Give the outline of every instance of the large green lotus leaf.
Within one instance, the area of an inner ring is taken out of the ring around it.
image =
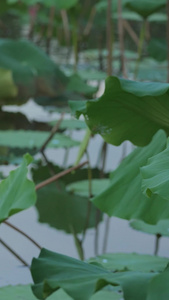
[[[16,86],[13,81],[12,74],[13,73],[9,70],[4,69],[0,68],[0,98],[6,98],[15,97],[17,95],[18,91]]]
[[[88,197],[89,193],[89,181],[87,180],[84,180],[80,181],[74,182],[66,186],[66,189],[70,192],[81,196],[85,196]],[[97,195],[101,193],[104,189],[107,189],[110,183],[110,180],[108,179],[92,179],[91,185],[92,191],[92,195],[96,196]]]
[[[134,220],[130,222],[130,226],[134,229],[140,231],[150,234],[157,235],[157,234],[163,236],[168,236],[169,238],[169,220],[167,219],[168,220],[163,220],[159,221],[156,225],[151,225],[139,220]]]
[[[88,210],[88,198],[78,196],[67,192],[62,185],[58,182],[58,186],[55,184],[50,184],[50,186],[42,188],[37,192],[38,198],[36,205],[38,212],[39,218],[39,222],[49,224],[50,226],[60,230],[65,230],[68,234],[73,232],[78,233],[83,231],[85,227]],[[88,228],[95,227],[96,208],[92,204],[88,226]]]
[[[166,200],[169,200],[169,148],[169,144],[166,149],[158,154],[148,159],[147,165],[141,168],[141,174],[143,179],[142,182],[142,189],[145,195],[149,196],[150,198],[152,194],[157,195]]]
[[[11,70],[15,84],[18,88],[18,93],[17,102],[19,97],[21,103],[24,99],[26,100],[34,96],[57,96],[61,94],[65,88],[68,80],[61,70],[57,67],[55,63],[51,61],[47,55],[39,48],[29,42],[25,40],[20,40],[0,39],[0,67],[6,69]],[[7,101],[1,98],[0,105],[14,103],[13,99]]]
[[[35,148],[39,149],[48,138],[49,136],[49,132],[36,131],[32,131],[26,130],[28,131],[19,130],[15,131],[9,130],[5,130],[7,131],[0,131],[0,146],[7,146],[13,148],[27,148],[31,149]],[[47,146],[47,147],[54,148],[58,148],[62,147],[67,148],[79,145],[79,142],[71,139],[71,138],[63,134],[56,133]]]
[[[158,39],[159,40],[155,39],[151,39],[148,45],[148,50],[149,56],[150,56],[159,61],[165,61],[167,58],[167,45],[166,40]]]
[[[166,136],[163,131],[159,131],[155,136],[152,141],[149,145],[143,148],[139,148],[135,149],[132,153],[125,158],[120,165],[115,171],[111,173],[110,187],[92,200],[95,205],[102,211],[106,213],[110,216],[114,216],[125,219],[129,220],[134,219],[139,219],[144,221],[150,224],[156,224],[160,220],[169,218],[169,202],[163,199],[158,196],[154,195],[150,198],[147,197],[143,194],[141,189],[142,179],[140,171],[140,167],[144,166],[147,162],[148,158],[160,152],[165,149],[166,143]]]
[[[27,171],[28,173],[27,165],[31,162],[32,158],[29,154],[26,154],[20,167],[19,167],[15,170],[10,172],[10,175],[5,179],[0,182],[0,222],[1,222],[6,219],[10,216],[18,212],[28,208],[36,203],[36,196],[34,183],[31,181],[27,179]]]
[[[119,272],[113,273],[101,267],[93,265],[59,254],[43,249],[42,250],[38,259],[33,259],[31,267],[31,271],[34,282],[33,291],[38,298],[39,299],[44,299],[53,292],[61,287],[75,300],[89,300],[94,293],[103,289],[103,287],[109,284],[114,286],[121,285],[124,295],[124,300],[141,300],[146,299],[147,290],[150,281],[155,275],[155,273],[131,272]]]
[[[155,276],[150,282],[148,289],[148,294],[146,300],[157,300],[162,299],[166,300],[169,299],[169,283],[168,285],[169,279],[169,266],[167,266],[167,268],[160,274]]]
[[[169,262],[168,258],[159,257],[155,256],[147,255],[142,255],[134,253],[114,253],[112,254],[106,254],[92,258],[88,261],[91,263],[99,263],[100,265],[108,270],[113,271],[132,271],[151,272],[162,272]]]
[[[118,77],[108,77],[106,81],[106,86],[105,91],[102,97],[96,100],[83,102],[70,102],[72,110],[75,111],[77,116],[84,114],[86,122],[93,133],[100,133],[106,142],[116,145],[120,145],[124,140],[129,140],[136,145],[141,146],[147,145],[151,140],[153,135],[160,129],[164,129],[169,135],[169,121],[168,117],[169,109],[169,84],[163,83],[137,82],[116,78]]]
[[[0,288],[0,299],[7,300],[37,300],[37,299],[34,295],[31,289],[31,286],[29,285],[18,285],[16,286],[7,286]]]
[[[137,1],[133,0],[128,0],[125,5],[126,5],[126,7],[132,11],[136,12],[144,18],[146,18],[150,16],[152,14],[158,11],[166,6],[166,0],[159,0],[161,1],[153,0],[148,0],[150,1],[144,0]]]

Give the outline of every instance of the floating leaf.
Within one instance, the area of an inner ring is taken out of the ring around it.
[[[168,258],[159,257],[155,256],[147,255],[142,255],[134,253],[115,253],[111,254],[106,254],[95,257],[97,258],[92,258],[88,261],[91,263],[99,263],[100,265],[108,270],[115,271],[132,271],[151,272],[159,272],[164,270],[164,269],[167,265],[169,261]]]
[[[148,159],[147,165],[141,168],[141,174],[143,179],[142,184],[142,189],[145,195],[149,196],[150,198],[152,194],[157,195],[166,200],[169,200],[169,144],[167,148],[168,149],[166,149],[158,154]]]
[[[138,1],[132,0],[128,0],[125,4],[126,7],[132,11],[136,12],[141,16],[144,18],[146,18],[150,16],[152,14],[158,11],[166,6],[166,0],[159,0],[161,1],[152,0],[146,1],[148,0],[142,0]]]
[[[134,229],[140,231],[155,235],[168,236],[169,238],[169,220],[167,219],[168,220],[163,220],[159,221],[156,225],[151,225],[144,222],[140,220],[134,220],[130,222],[130,226]]]
[[[13,148],[27,148],[31,149],[35,148],[40,149],[40,148],[48,138],[49,136],[49,132],[35,131],[31,131],[27,130],[27,131],[20,130],[16,131],[9,130],[7,131],[0,131],[0,146],[7,146]],[[52,148],[63,148],[61,147],[67,148],[79,145],[79,142],[71,139],[71,138],[63,134],[56,133],[47,146],[47,147]]]
[[[0,290],[0,299],[7,300],[20,300],[18,299],[25,300],[37,300],[37,299],[34,295],[31,289],[31,286],[29,285],[18,285],[16,286],[9,286],[1,287]]]
[[[10,172],[10,175],[5,179],[0,182],[0,222],[4,221],[6,219],[10,216],[18,212],[26,209],[30,207],[35,204],[36,200],[36,196],[34,184],[33,182],[27,179],[27,166],[31,161],[32,159],[30,155],[26,154],[22,163],[20,167],[19,167],[15,170]]]
[[[66,188],[68,191],[81,196],[85,196],[88,197],[89,193],[89,181],[87,180],[84,180],[80,181],[74,182],[66,186]],[[92,195],[96,196],[97,195],[101,193],[104,189],[107,189],[110,183],[110,180],[108,179],[92,179],[91,186],[92,191]]]
[[[121,79],[114,77],[108,77],[106,81],[106,88],[102,97],[96,100],[83,102],[70,102],[71,108],[75,111],[77,116],[84,114],[87,125],[93,133],[100,133],[106,142],[116,145],[120,145],[124,140],[129,140],[136,145],[141,146],[147,145],[151,140],[154,134],[160,129],[164,129],[169,135],[169,121],[168,117],[169,111],[169,96],[168,92],[169,88],[169,84],[163,83],[137,82]]]
[[[121,272],[113,273],[101,267],[93,265],[59,254],[50,251],[43,248],[38,259],[33,259],[31,267],[31,271],[34,282],[33,291],[39,299],[44,299],[59,288],[63,288],[74,300],[89,300],[92,295],[96,292],[103,289],[106,285],[110,284],[114,286],[121,285],[124,295],[124,300],[141,300],[146,299],[148,285],[150,281],[155,275],[155,273],[131,272]]]
[[[66,119],[62,121],[59,128],[62,129],[72,130],[75,129],[86,129],[87,127],[85,122],[80,120],[71,119],[69,120],[70,119]],[[54,120],[56,121],[51,121],[49,124],[52,126],[54,126],[58,120]]]
[[[109,188],[99,195],[92,200],[95,205],[102,211],[106,213],[110,216],[117,216],[117,217],[129,220],[134,219],[139,219],[144,221],[150,224],[156,224],[160,220],[169,218],[169,202],[163,199],[158,196],[153,196],[149,199],[142,193],[141,189],[142,179],[140,171],[140,167],[141,167],[147,163],[148,158],[158,153],[164,149],[166,144],[166,137],[163,131],[159,131],[155,136],[152,141],[149,145],[143,148],[139,148],[135,149],[132,153],[125,158],[117,169],[111,173],[110,184]]]

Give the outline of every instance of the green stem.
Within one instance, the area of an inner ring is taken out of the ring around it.
[[[74,58],[74,72],[77,72],[78,60],[79,59],[78,54],[78,36],[77,29],[78,31],[77,24],[77,23],[74,19],[73,24],[73,31],[72,36],[73,42]]]
[[[154,255],[156,255],[157,257],[159,249],[159,244],[161,236],[160,234],[156,234],[155,248]]]
[[[140,33],[139,41],[138,50],[138,57],[136,63],[134,74],[134,79],[136,79],[138,72],[141,59],[143,48],[145,38],[146,28],[146,19],[143,20],[145,21],[143,21]]]

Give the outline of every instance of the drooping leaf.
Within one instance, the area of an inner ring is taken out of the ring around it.
[[[167,266],[167,268],[160,274],[155,276],[150,282],[150,284],[148,288],[148,294],[146,300],[150,300],[169,299],[169,284],[168,286],[169,278],[169,266]]]
[[[49,133],[48,132],[36,131],[32,131],[26,130],[28,131],[19,130],[15,131],[9,130],[5,130],[7,131],[0,131],[0,146],[7,146],[13,148],[25,148],[34,149],[32,148],[40,149],[40,148],[47,139],[49,137]],[[47,146],[47,147],[52,148],[63,148],[61,147],[67,148],[79,145],[79,142],[71,139],[71,138],[63,134],[56,133]]]
[[[166,144],[166,137],[163,131],[159,131],[155,136],[152,141],[149,145],[143,148],[138,148],[133,151],[130,155],[125,158],[117,169],[111,173],[111,177],[110,184],[109,188],[99,195],[92,200],[95,205],[102,211],[106,213],[110,216],[115,216],[129,220],[134,219],[139,219],[144,221],[150,224],[156,224],[160,220],[169,218],[169,202],[163,199],[158,196],[153,196],[149,199],[142,193],[141,189],[142,179],[140,171],[140,167],[141,167],[147,163],[148,158],[158,153],[164,149]]]
[[[7,300],[20,300],[18,299],[25,300],[37,300],[37,299],[34,295],[31,289],[31,286],[29,285],[18,285],[16,286],[9,286],[1,287],[0,290],[0,299]]]
[[[136,12],[144,18],[146,18],[152,14],[158,11],[166,6],[166,0],[159,0],[161,1],[152,0],[146,1],[148,0],[142,0],[138,1],[132,0],[128,0],[125,4],[126,7],[132,11]]]
[[[26,154],[20,167],[19,167],[15,170],[10,172],[10,175],[5,179],[0,182],[0,222],[1,222],[10,216],[18,212],[26,209],[30,207],[35,204],[36,200],[36,196],[34,184],[33,182],[27,179],[27,166],[31,161],[32,159],[30,155]]]
[[[31,97],[40,95],[47,96],[57,96],[61,94],[65,88],[68,81],[66,77],[61,70],[57,67],[55,63],[51,61],[45,53],[39,48],[29,42],[24,40],[20,40],[0,39],[0,67],[6,69],[11,70],[15,84],[18,88],[18,94],[16,103],[23,103],[23,100],[27,100]],[[6,101],[1,97],[0,101],[0,105],[7,104],[15,104],[13,97],[11,97],[11,100]]]
[[[169,220],[167,219],[168,220],[163,220],[159,221],[156,225],[151,225],[144,222],[140,220],[133,220],[130,222],[130,226],[134,229],[140,231],[150,234],[157,235],[157,234],[163,236],[169,236]]]
[[[129,140],[136,145],[141,146],[147,145],[151,140],[153,135],[160,129],[164,129],[169,135],[169,122],[168,118],[169,108],[169,96],[168,92],[169,88],[169,84],[161,83],[140,82],[136,82],[123,79],[119,79],[115,77],[108,77],[106,81],[106,88],[102,97],[96,100],[84,102],[70,102],[72,110],[75,111],[77,116],[84,114],[86,123],[93,133],[100,133],[106,142],[116,145],[120,145],[124,140]]]
[[[87,180],[84,180],[80,181],[74,182],[66,186],[66,188],[68,191],[81,196],[85,196],[88,197],[89,193],[89,181]],[[107,189],[110,183],[110,180],[108,179],[92,179],[91,186],[92,191],[92,195],[96,196],[97,195],[101,193],[104,189]]]
[[[133,272],[121,272],[113,273],[101,267],[93,265],[59,254],[50,251],[43,248],[38,259],[33,259],[31,267],[31,271],[34,282],[33,291],[38,298],[39,299],[44,299],[53,292],[61,287],[75,300],[89,300],[93,294],[102,289],[107,285],[110,284],[114,286],[121,285],[125,300],[141,300],[146,299],[147,291],[150,280],[155,276],[155,273]]]
[[[89,260],[90,263],[99,263],[100,265],[108,270],[113,271],[132,271],[151,272],[160,272],[164,270],[164,269],[167,265],[169,261],[168,258],[159,257],[155,256],[148,255],[144,255],[133,253],[115,253],[111,254],[106,254],[98,256]]]
[[[14,83],[12,76],[12,72],[9,70],[4,69],[0,68],[0,98],[4,98],[4,99],[16,96],[18,91],[16,85]]]
[[[145,195],[149,196],[150,198],[152,194],[157,195],[166,200],[169,200],[169,148],[169,144],[168,146],[165,150],[154,156],[148,159],[147,165],[141,168],[141,174],[143,179],[142,182],[142,189]]]

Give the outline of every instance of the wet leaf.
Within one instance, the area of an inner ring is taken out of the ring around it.
[[[133,253],[115,253],[111,254],[106,254],[95,257],[97,258],[92,258],[88,261],[91,263],[98,263],[103,267],[108,270],[115,271],[132,271],[151,272],[159,272],[164,270],[164,269],[167,265],[169,261],[168,258],[159,257],[155,256],[148,255],[144,255]]]

